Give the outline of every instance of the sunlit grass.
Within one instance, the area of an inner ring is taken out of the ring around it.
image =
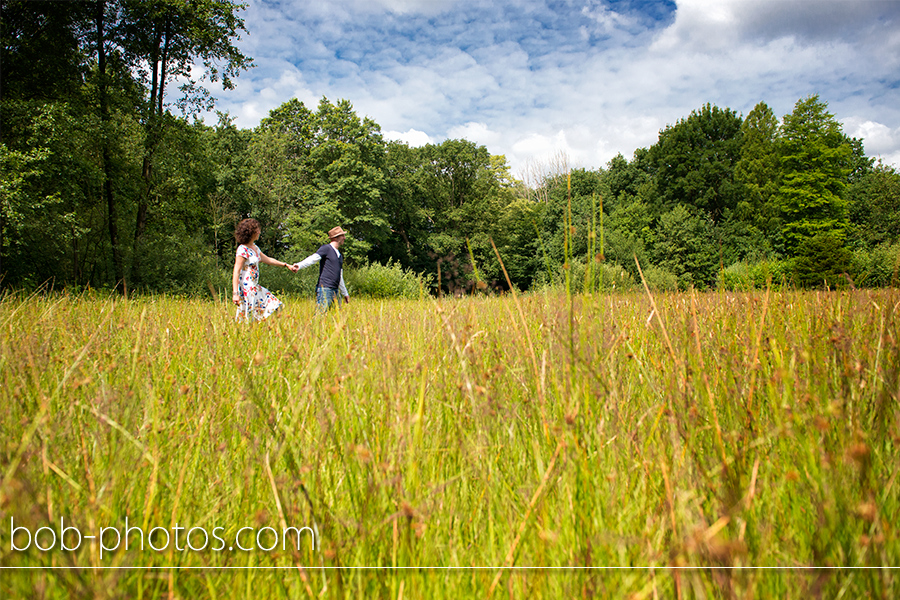
[[[892,597],[897,594],[897,571],[871,567],[898,566],[898,381],[900,366],[899,294],[889,290],[839,293],[768,292],[573,297],[546,295],[407,301],[355,301],[347,308],[316,319],[310,299],[288,298],[283,312],[256,327],[234,324],[231,309],[220,303],[159,297],[129,299],[96,295],[7,296],[0,301],[0,415],[2,419],[0,558],[2,565],[78,568],[3,571],[0,594],[11,597],[218,597],[453,597],[513,595],[535,597],[805,597],[817,590],[828,597]],[[86,542],[76,551],[10,551],[10,519],[31,529],[73,523],[85,533],[125,522],[144,528],[221,527],[226,540],[242,527],[316,527],[321,545],[294,550],[233,552],[119,549],[99,557],[99,545]],[[258,565],[292,570],[225,570]],[[584,570],[579,567],[627,567],[615,570]]]

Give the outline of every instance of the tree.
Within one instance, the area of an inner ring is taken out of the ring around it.
[[[333,104],[323,97],[315,113],[295,98],[271,111],[254,133],[250,145],[251,174],[250,183],[254,198],[253,215],[262,221],[261,214],[273,224],[286,223],[290,245],[307,249],[324,240],[323,233],[339,223],[349,232],[346,249],[348,255],[365,255],[373,248],[380,247],[391,234],[383,203],[385,159],[385,145],[378,125],[371,119],[358,117],[349,101],[341,100]]]
[[[155,153],[163,135],[163,129],[170,121],[164,115],[169,81],[180,76],[188,81],[180,87],[182,95],[177,102],[184,113],[189,114],[212,107],[208,93],[200,84],[204,78],[214,82],[220,79],[226,89],[233,88],[231,78],[252,65],[250,59],[242,54],[232,42],[244,28],[244,22],[236,14],[246,6],[227,0],[122,0],[118,23],[113,26],[115,37],[128,64],[138,71],[149,92],[144,106],[145,144],[142,172],[144,190],[138,201],[135,224],[133,260],[137,260],[141,241],[147,226],[151,207],[160,197],[154,190],[153,166]],[[205,69],[199,82],[191,78],[199,60]],[[132,275],[139,279],[135,262]]]
[[[547,204],[523,197],[519,197],[503,208],[497,221],[496,234],[493,236],[513,285],[526,290],[532,283],[538,274],[552,266],[546,264],[546,257],[536,231],[537,225],[542,219],[542,214]]]
[[[735,166],[740,157],[740,151],[742,143],[741,118],[730,109],[722,109],[708,104],[673,126],[669,126],[660,133],[658,142],[650,148],[647,159],[659,193],[659,211],[668,211],[680,204],[686,204],[707,213],[715,224],[719,222],[727,209],[734,209],[741,194],[740,186],[735,180]]]
[[[427,145],[422,148],[424,201],[433,215],[433,224],[428,230],[424,241],[433,264],[443,261],[456,266],[450,284],[451,288],[462,288],[470,283],[469,272],[471,268],[470,249],[483,276],[487,278],[500,278],[499,268],[490,242],[496,219],[504,208],[513,198],[510,180],[505,179],[505,160],[494,160],[486,148],[467,140],[448,140],[438,145]],[[442,281],[448,282],[446,268],[442,273]]]
[[[797,285],[804,287],[820,287],[841,288],[846,287],[848,280],[846,275],[850,269],[852,255],[841,239],[828,232],[823,232],[804,239],[797,249],[794,264],[794,272]]]
[[[715,278],[718,262],[717,245],[713,236],[711,224],[707,217],[693,209],[680,204],[661,217],[655,235],[654,252],[655,264],[677,275],[681,289],[693,286],[703,289],[712,284]]]
[[[231,260],[230,252],[225,257],[225,249],[232,250],[232,245],[225,242],[231,238],[232,227],[237,223],[239,214],[249,214],[250,193],[249,180],[249,145],[252,131],[238,129],[229,115],[222,113],[217,113],[219,120],[217,126],[207,132],[207,143],[212,169],[213,187],[207,192],[208,210],[210,216],[214,250],[217,260],[221,257],[226,259],[225,264]]]
[[[26,265],[5,262],[14,257],[16,263],[23,259],[25,236],[31,239],[46,237],[36,227],[57,210],[67,205],[67,199],[52,189],[53,162],[56,158],[56,133],[82,101],[80,93],[86,68],[79,39],[89,20],[89,13],[84,3],[5,1],[0,22],[0,65],[2,69],[2,83],[0,87],[3,121],[0,133],[2,164],[2,184],[0,192],[0,277],[5,285],[10,282],[10,274],[27,272]],[[65,212],[71,221],[71,204]],[[73,108],[68,108],[64,103],[73,101]]]
[[[646,155],[647,149],[638,149],[635,153],[636,159],[629,162],[620,154],[609,161],[603,175],[604,205],[610,212],[614,210],[619,202],[628,203],[638,196],[640,188],[649,180],[649,175],[641,166],[640,157]]]
[[[309,155],[308,167],[313,185],[309,200],[318,206],[335,202],[341,219],[352,234],[357,252],[364,253],[387,237],[389,228],[380,203],[384,185],[384,143],[379,126],[370,118],[360,118],[346,99],[333,104],[323,97],[316,113],[316,142]]]
[[[777,219],[777,211],[772,201],[778,190],[780,175],[780,164],[776,146],[778,131],[778,121],[773,112],[764,102],[759,102],[744,120],[741,126],[742,140],[739,159],[735,168],[735,178],[743,187],[743,193],[735,209],[735,218],[757,229],[767,236],[776,233],[779,226]]]
[[[900,174],[891,166],[879,164],[870,172],[864,175],[849,187],[847,195],[849,200],[849,215],[854,228],[854,237],[859,244],[871,248],[880,244],[900,242]]]
[[[425,243],[429,230],[434,228],[434,211],[425,201],[427,190],[424,173],[423,151],[400,142],[391,142],[386,145],[384,191],[381,204],[390,228],[391,235],[373,247],[371,258],[385,262],[391,259],[398,261],[405,267],[420,270],[430,270],[432,266]]]
[[[782,221],[781,236],[785,251],[792,256],[810,239],[820,234],[826,234],[839,241],[844,241],[848,227],[847,204],[844,196],[851,167],[852,147],[833,115],[827,112],[827,105],[815,95],[797,102],[793,112],[784,117],[778,144],[782,178],[777,197]]]
[[[0,100],[11,99],[52,101],[67,100],[79,92],[86,70],[80,40],[90,21],[90,5],[86,2],[38,2],[18,0],[4,0],[2,8],[2,25],[0,31],[2,42],[2,62],[3,84],[0,88]]]

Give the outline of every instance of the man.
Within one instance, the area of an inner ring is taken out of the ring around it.
[[[345,302],[349,303],[349,295],[345,286],[342,272],[343,258],[339,249],[344,243],[346,234],[341,227],[337,226],[328,231],[330,242],[321,246],[316,252],[305,259],[293,265],[298,270],[319,263],[319,276],[316,288],[317,313],[325,313],[336,299],[340,306],[340,296],[343,296]]]

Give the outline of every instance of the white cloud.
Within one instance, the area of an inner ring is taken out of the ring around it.
[[[419,147],[434,143],[431,137],[424,132],[415,129],[411,129],[405,132],[388,131],[383,132],[383,137],[389,141],[399,141],[405,143],[411,147]]]
[[[492,153],[505,155],[515,171],[532,160],[564,151],[579,166],[598,168],[619,152],[629,158],[635,149],[653,144],[660,130],[708,102],[744,113],[763,100],[780,116],[790,112],[798,99],[818,93],[831,112],[865,137],[867,151],[897,160],[900,149],[900,3],[865,0],[679,0],[676,12],[659,3],[611,3],[604,0],[549,4],[543,0],[482,1],[478,0],[335,0],[325,3],[251,3],[245,19],[250,32],[240,47],[260,66],[237,79],[235,91],[215,94],[241,127],[253,127],[268,111],[295,96],[313,108],[321,97],[350,100],[359,114],[371,117],[386,131],[385,137],[421,144],[462,136],[487,146]]]
[[[864,139],[864,147],[867,155],[880,158],[885,162],[900,166],[900,127],[892,128],[883,124],[857,117],[850,117],[843,121],[844,133],[852,137]]]
[[[485,123],[470,122],[460,126],[452,127],[448,132],[448,137],[454,139],[466,139],[487,147],[491,147],[501,140],[501,135],[497,132],[491,131]]]

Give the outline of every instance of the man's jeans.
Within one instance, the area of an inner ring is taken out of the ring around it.
[[[341,300],[338,288],[332,288],[316,287],[316,310],[317,314],[323,314],[328,311],[333,302],[340,304]]]

